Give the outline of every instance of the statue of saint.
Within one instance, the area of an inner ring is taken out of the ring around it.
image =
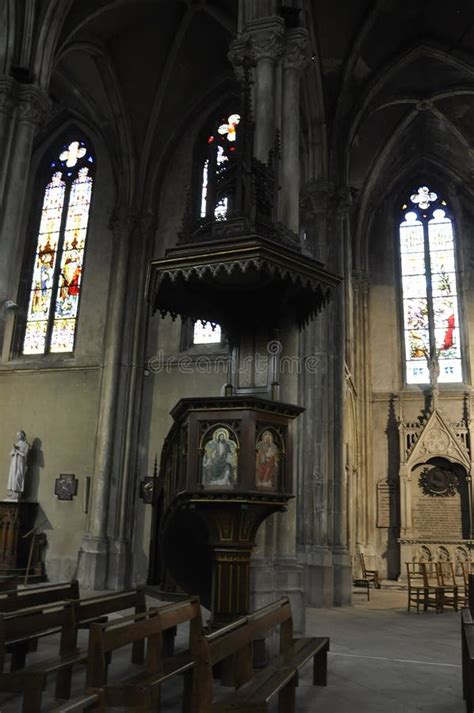
[[[26,439],[26,435],[24,431],[19,431],[16,436],[16,439],[10,452],[11,460],[8,479],[8,499],[18,501],[24,490],[25,475],[27,464],[27,458],[30,448],[30,446]]]

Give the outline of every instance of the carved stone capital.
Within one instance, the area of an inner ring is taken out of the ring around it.
[[[269,60],[275,62],[282,56],[284,47],[282,35],[272,31],[267,32],[262,32],[255,35],[252,40],[252,50],[254,59],[257,63],[262,60]]]
[[[249,33],[242,33],[239,37],[232,41],[230,45],[227,57],[233,66],[235,72],[238,80],[241,81],[243,77],[243,66],[245,60],[252,60],[252,47],[251,38]]]
[[[303,188],[301,192],[301,210],[304,215],[311,217],[326,213],[334,194],[334,186],[332,183],[320,180],[315,180],[307,183]]]
[[[49,116],[52,104],[47,94],[40,88],[34,85],[23,85],[19,87],[18,98],[18,118],[20,122],[28,123],[36,127],[40,126]]]
[[[309,46],[309,36],[307,31],[302,28],[297,28],[288,32],[286,37],[286,41],[283,58],[283,65],[284,69],[298,72],[302,72],[308,65],[310,61]]]

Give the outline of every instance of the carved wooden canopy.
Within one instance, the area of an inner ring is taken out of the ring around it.
[[[316,316],[329,300],[332,291],[342,279],[326,270],[322,264],[298,251],[255,235],[250,235],[242,238],[175,247],[166,251],[165,257],[152,262],[148,292],[154,311],[159,310],[161,314],[208,321],[221,324],[230,336],[251,324],[276,327],[285,319],[301,327]]]

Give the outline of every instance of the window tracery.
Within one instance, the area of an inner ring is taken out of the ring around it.
[[[430,383],[429,366],[435,358],[439,365],[439,383],[461,382],[463,378],[457,280],[453,226],[448,206],[445,200],[427,186],[421,186],[411,194],[409,201],[402,206],[402,220],[399,226],[399,240],[401,264],[406,380],[409,384]]]
[[[21,351],[22,355],[37,355],[49,353],[65,353],[73,351],[75,339],[83,270],[84,257],[92,192],[95,163],[91,150],[84,140],[73,140],[63,145],[49,165],[49,178],[44,191],[39,227],[37,232],[36,245],[26,322]]]

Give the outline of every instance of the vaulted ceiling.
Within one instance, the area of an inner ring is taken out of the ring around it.
[[[307,179],[314,177],[354,187],[362,204],[381,198],[408,166],[434,166],[464,187],[472,172],[474,136],[474,3],[470,0],[411,0],[410,4],[394,0],[258,0],[240,0],[262,11],[281,4],[304,5],[305,22],[310,32],[314,61],[304,80],[307,105],[302,119],[311,136],[307,143]],[[211,100],[230,87],[234,76],[226,54],[237,29],[239,0],[25,0],[5,0],[0,13],[5,26],[14,20],[18,31],[0,32],[0,60],[9,53],[17,65],[34,54],[41,58],[31,62],[34,72],[44,75],[48,64],[47,42],[54,47],[49,62],[50,90],[57,103],[57,122],[66,111],[82,118],[104,136],[120,174],[140,193],[147,179],[151,161],[156,166]],[[9,50],[21,26],[27,39],[15,52]],[[41,18],[35,32],[33,18]]]

